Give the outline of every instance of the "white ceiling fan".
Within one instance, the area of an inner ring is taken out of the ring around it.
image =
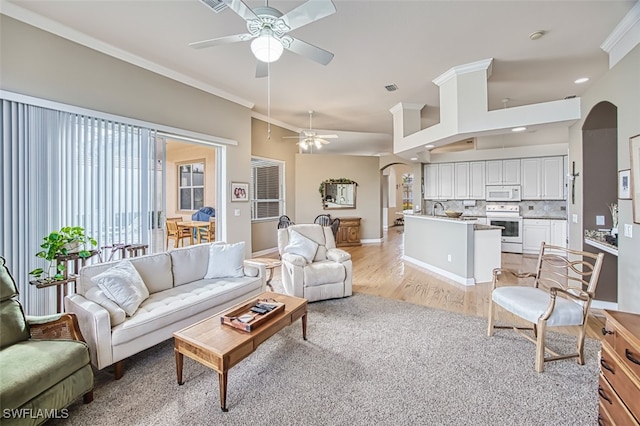
[[[309,115],[309,122],[310,122],[308,130],[302,130],[298,136],[294,136],[290,137],[286,136],[282,138],[299,138],[300,140],[297,144],[305,151],[311,148],[321,149],[322,145],[328,144],[331,142],[325,139],[337,139],[338,135],[334,134],[318,135],[316,131],[313,130],[312,124],[312,120],[313,110],[308,111]]]
[[[315,61],[325,66],[334,58],[332,53],[293,37],[287,34],[291,31],[335,13],[336,9],[331,0],[309,0],[284,15],[276,9],[268,6],[268,0],[265,0],[265,6],[251,9],[241,0],[221,0],[246,21],[248,33],[239,34],[190,43],[189,46],[198,49],[220,45],[251,40],[251,49],[258,61],[256,72],[256,77],[266,77],[268,73],[268,63],[278,60],[285,49]],[[204,4],[213,8],[208,0],[199,0]]]

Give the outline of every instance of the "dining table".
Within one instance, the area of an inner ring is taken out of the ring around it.
[[[190,245],[193,245],[196,240],[195,236],[197,233],[197,243],[201,243],[200,233],[196,231],[200,228],[204,228],[208,231],[210,223],[207,221],[196,221],[190,220],[192,221],[178,221],[177,224],[179,227],[188,228],[190,231]]]

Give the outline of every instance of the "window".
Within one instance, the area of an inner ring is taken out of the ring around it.
[[[251,215],[251,220],[265,220],[276,219],[284,213],[284,192],[283,188],[284,176],[284,162],[258,158],[253,157],[251,161],[251,183],[250,187]]]
[[[178,183],[178,210],[197,210],[204,207],[204,161],[185,164],[180,164],[178,167],[179,178]]]
[[[413,210],[413,195],[412,191],[413,183],[413,174],[402,174],[402,186],[403,210]]]

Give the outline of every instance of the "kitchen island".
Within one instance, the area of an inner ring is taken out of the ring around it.
[[[491,281],[493,269],[501,267],[501,227],[478,224],[466,218],[451,218],[444,216],[434,216],[414,214],[406,214],[405,218],[404,241],[404,254],[403,259],[464,285],[473,285],[477,283]]]

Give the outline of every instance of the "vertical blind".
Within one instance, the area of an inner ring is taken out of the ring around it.
[[[157,193],[162,186],[162,162],[164,145],[155,143],[155,133],[152,129],[71,113],[53,110],[3,99],[1,106],[1,129],[2,145],[0,152],[1,177],[0,196],[2,214],[0,232],[0,252],[18,284],[21,302],[29,314],[46,314],[55,311],[55,288],[39,289],[29,284],[29,271],[38,267],[46,267],[44,261],[35,257],[44,236],[64,226],[82,226],[87,234],[96,239],[99,247],[119,243],[140,243],[153,244],[150,232],[153,225],[153,211],[162,195]]]

